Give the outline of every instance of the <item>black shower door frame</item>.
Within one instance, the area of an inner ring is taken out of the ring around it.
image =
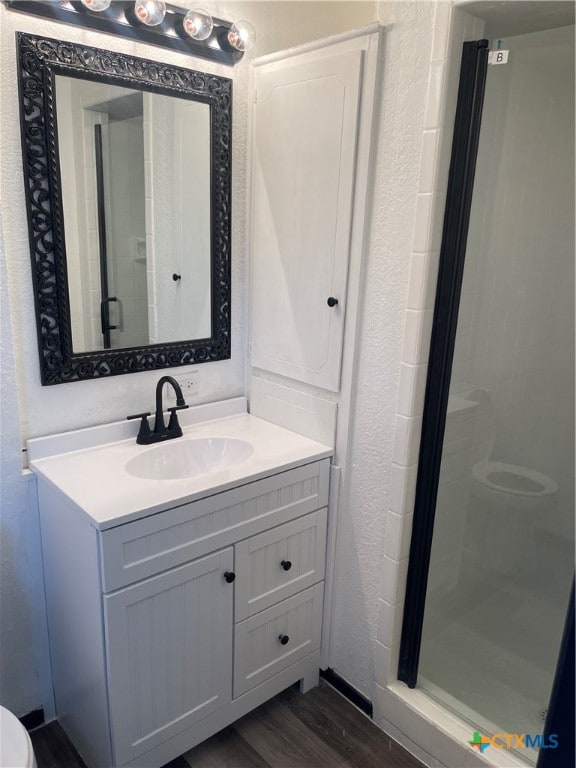
[[[399,661],[398,678],[412,688],[416,685],[438,488],[446,417],[466,248],[488,61],[488,40],[464,42],[449,175],[429,358],[411,542]]]

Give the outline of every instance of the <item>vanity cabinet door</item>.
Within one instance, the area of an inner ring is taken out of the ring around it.
[[[137,758],[210,714],[230,701],[232,682],[233,584],[226,581],[224,573],[233,570],[233,548],[229,548],[104,597],[107,650],[108,682],[115,764],[121,766]]]

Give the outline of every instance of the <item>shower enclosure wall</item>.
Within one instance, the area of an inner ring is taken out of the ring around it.
[[[436,506],[428,578],[418,671],[417,685],[471,724],[470,733],[541,734],[544,728],[573,577],[574,558],[574,26],[494,40],[490,48],[508,51],[508,63],[488,66],[456,332],[448,394]],[[538,750],[523,747],[520,756],[535,763]],[[416,567],[411,561],[408,594],[414,585]],[[427,461],[421,450],[420,473]],[[415,537],[421,535],[415,518]]]

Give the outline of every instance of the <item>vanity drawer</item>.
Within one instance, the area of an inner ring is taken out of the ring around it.
[[[235,625],[234,654],[234,699],[295,663],[320,647],[324,582],[320,583],[262,612]]]
[[[327,509],[325,508],[238,543],[235,547],[235,568],[238,575],[235,586],[235,621],[241,621],[311,586],[324,579]]]
[[[101,532],[102,579],[104,591],[108,592],[169,569],[304,515],[328,504],[329,459],[309,464],[193,502],[176,507],[127,524]]]

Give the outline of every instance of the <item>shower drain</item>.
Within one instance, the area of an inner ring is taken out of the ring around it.
[[[548,708],[545,708],[540,711],[539,716],[542,721],[546,721],[546,720],[548,713]]]

